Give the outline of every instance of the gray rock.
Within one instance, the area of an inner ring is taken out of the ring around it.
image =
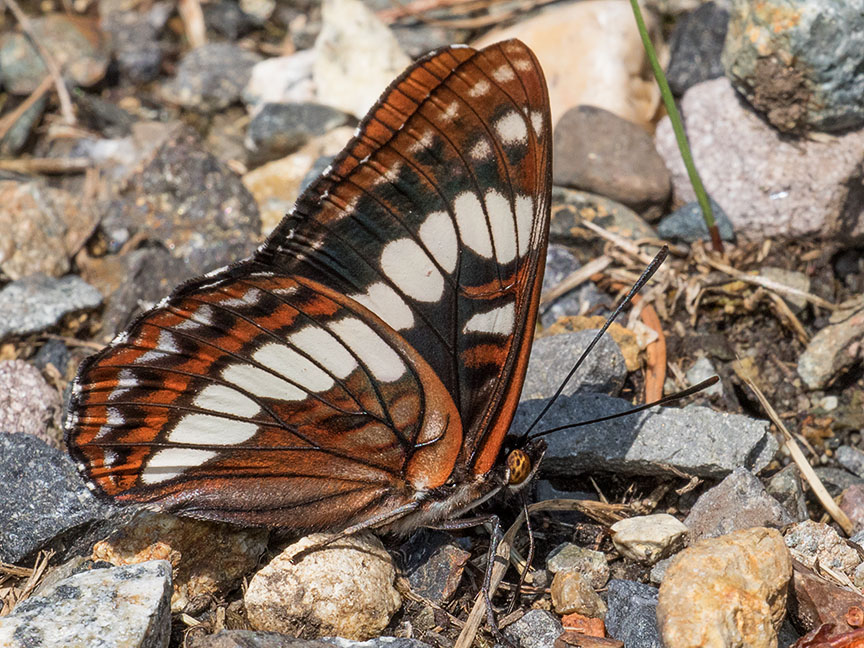
[[[170,637],[170,601],[172,592],[171,565],[168,561],[158,560],[107,569],[96,569],[76,574],[58,583],[47,591],[23,601],[8,616],[0,618],[0,644],[9,648],[88,646],[134,646],[142,648],[167,648]]]
[[[712,362],[706,356],[700,356],[687,371],[685,375],[690,386],[696,385],[703,381],[708,379],[717,374],[716,370]],[[723,392],[723,386],[722,382],[717,382],[701,392],[703,394],[707,396],[721,396]]]
[[[69,457],[65,453],[50,447],[31,435],[0,433],[0,483],[4,484],[0,492],[0,560],[16,563],[31,555],[61,533],[110,515],[112,508],[98,501],[87,489]]]
[[[146,9],[136,8],[131,10],[111,7],[111,3],[101,2],[100,6],[101,26],[104,32],[110,36],[111,49],[120,75],[131,84],[142,84],[156,79],[159,75],[164,54],[159,38],[162,31],[173,11],[173,5],[168,2],[155,2]]]
[[[30,434],[55,447],[59,447],[60,429],[60,415],[63,405],[61,396],[57,389],[50,387],[37,368],[22,360],[0,361],[0,433],[11,433]]]
[[[587,330],[547,336],[534,341],[522,394],[522,400],[549,398],[553,395],[575,363],[591,342],[598,331]],[[562,394],[569,396],[578,391],[618,394],[627,376],[624,358],[618,346],[607,333],[598,342],[588,355],[581,366],[567,384]]]
[[[576,246],[596,245],[597,236],[592,232],[587,232],[582,224],[586,219],[606,230],[631,240],[647,238],[657,238],[657,232],[642,218],[627,206],[596,194],[553,186],[552,194],[553,214],[550,226],[550,241]],[[597,248],[599,253],[603,245]]]
[[[771,477],[766,484],[766,491],[786,509],[793,521],[802,521],[809,518],[799,470],[795,463],[791,463]]]
[[[0,140],[0,155],[7,157],[11,157],[17,155],[25,145],[35,127],[43,115],[47,102],[47,96],[43,95],[21,114],[9,128]]]
[[[665,573],[667,569],[676,557],[677,554],[661,560],[654,564],[649,574],[649,580],[654,584],[659,586],[662,582],[665,576]]]
[[[850,353],[850,348],[859,343],[864,337],[864,309],[860,309],[853,313],[836,313],[832,316],[830,324],[822,329],[811,339],[803,353],[799,357],[797,371],[810,390],[821,389],[828,385],[839,372],[859,361],[859,353]]]
[[[194,276],[252,254],[260,229],[260,217],[254,199],[236,173],[202,148],[194,132],[181,128],[154,150],[138,170],[125,179],[122,189],[105,208],[101,224],[110,249],[118,249],[133,235],[142,231],[150,241],[159,242],[176,257],[183,260],[188,276]]]
[[[43,372],[49,364],[54,366],[61,375],[66,375],[67,368],[70,360],[70,354],[68,349],[62,340],[56,339],[48,339],[41,347],[32,360],[33,365]]]
[[[553,147],[553,180],[556,185],[587,191],[607,197],[640,212],[653,208],[659,210],[668,200],[671,188],[669,174],[661,158],[655,149],[651,136],[641,127],[601,108],[583,105],[568,110],[560,117],[554,130]]]
[[[604,553],[585,548],[568,542],[558,546],[549,553],[546,560],[546,568],[553,573],[572,571],[580,573],[587,578],[594,589],[602,589],[609,579],[610,570]]]
[[[728,10],[712,2],[706,2],[691,13],[680,18],[677,22],[670,40],[670,60],[666,74],[669,85],[675,95],[680,96],[690,87],[700,82],[723,76],[724,72],[721,58],[729,17]]]
[[[561,317],[579,315],[594,307],[593,313],[602,315],[613,306],[612,301],[609,296],[599,290],[593,282],[587,280],[580,285],[550,302],[540,306],[540,320],[543,327],[551,326]],[[553,243],[548,246],[545,271],[543,280],[542,293],[547,293],[557,286],[566,278],[582,266],[567,246]]]
[[[833,130],[857,128],[864,124],[864,1],[854,0],[839,3],[828,0],[771,0],[755,5],[747,0],[734,0],[731,5],[728,32],[722,57],[727,74],[739,92],[777,128],[786,131],[806,129]]]
[[[828,466],[814,467],[814,471],[823,483],[830,494],[835,497],[852,485],[864,483],[864,479],[852,474],[845,470]]]
[[[202,5],[205,23],[208,29],[216,32],[224,36],[230,41],[235,41],[258,25],[259,21],[255,18],[245,13],[236,1],[219,0]]]
[[[702,477],[720,478],[727,475],[738,466],[745,465],[756,471],[763,469],[772,459],[777,449],[777,443],[769,431],[767,423],[740,415],[717,412],[705,407],[691,405],[682,409],[658,408],[605,422],[564,430],[546,437],[548,448],[541,468],[545,475],[565,477],[598,470],[613,471],[622,474],[660,475],[684,472]],[[545,430],[628,410],[633,406],[626,401],[599,394],[578,394],[560,398],[550,410],[536,429]],[[541,399],[521,402],[511,428],[517,431],[526,429],[545,404]]]
[[[656,612],[658,601],[658,590],[652,586],[625,580],[614,579],[609,582],[607,596],[608,609],[605,620],[606,629],[609,637],[623,641],[626,648],[663,648],[657,623]]]
[[[793,644],[801,638],[801,636],[787,618],[782,625],[778,632],[778,644],[779,648],[793,648]]]
[[[65,79],[75,85],[89,87],[103,79],[109,63],[109,55],[105,40],[94,21],[85,17],[71,16],[61,13],[53,13],[29,19],[30,27],[36,39],[46,48],[60,68]],[[27,36],[19,31],[6,30],[0,41],[0,78],[5,89],[13,94],[28,95],[36,89],[48,73],[47,69]]]
[[[317,158],[310,169],[301,181],[299,191],[301,194],[314,182],[320,177],[336,157],[335,155],[325,155]]]
[[[864,477],[864,452],[851,446],[846,445],[842,445],[836,449],[835,457],[837,461],[843,468],[859,477]]]
[[[710,240],[710,234],[704,219],[702,209],[698,202],[694,201],[684,205],[663,218],[657,225],[657,233],[664,239],[691,243],[700,240]],[[727,241],[733,241],[735,237],[732,225],[728,217],[721,207],[714,200],[709,198],[715,220],[721,239]]]
[[[814,237],[822,240],[835,238],[848,246],[864,238],[864,204],[857,194],[861,174],[860,164],[864,156],[864,130],[847,131],[831,139],[795,139],[782,135],[746,107],[725,77],[693,86],[685,94],[680,105],[694,159],[706,189],[728,216],[738,237],[753,240],[772,238]],[[673,190],[676,203],[693,202],[695,197],[680,155],[669,120],[667,116],[658,123],[655,146],[672,174]]]
[[[557,616],[547,610],[533,609],[528,612],[520,619],[507,627],[504,631],[505,636],[514,641],[519,648],[549,648],[563,632],[563,626]]]
[[[0,290],[0,340],[12,336],[21,336],[46,330],[60,323],[63,317],[70,314],[94,309],[102,303],[102,296],[99,291],[76,275],[68,275],[59,279],[55,279],[41,274],[35,274],[10,283]]]
[[[408,541],[402,544],[399,550],[402,572],[407,578],[413,592],[438,605],[444,604],[455,592],[461,580],[465,565],[470,557],[470,552],[457,545],[451,536],[443,532],[422,527],[410,537]]]
[[[353,117],[332,107],[313,103],[278,104],[265,102],[255,114],[249,124],[245,141],[245,145],[250,154],[250,159],[255,166],[293,153],[313,137],[324,134],[337,127],[356,122]]]
[[[239,100],[242,92],[250,78],[252,67],[261,60],[260,56],[229,43],[208,43],[189,52],[182,58],[178,66],[176,77],[164,85],[163,94],[168,101],[184,107],[204,112],[216,112]]]
[[[760,481],[749,470],[739,466],[727,477],[716,486],[702,494],[693,506],[683,523],[690,529],[692,543],[704,538],[718,537],[734,531],[756,527],[780,528],[795,521],[779,502],[768,494]]]

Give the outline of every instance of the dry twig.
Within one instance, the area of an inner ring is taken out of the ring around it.
[[[26,111],[30,109],[48,90],[52,86],[53,80],[51,76],[47,75],[40,84],[28,97],[28,98],[12,111],[0,119],[0,141],[4,138],[8,132]]]
[[[190,45],[193,49],[206,44],[206,27],[202,9],[199,0],[179,0],[178,5],[178,12],[183,23],[185,32]]]
[[[62,76],[60,68],[50,53],[42,44],[36,36],[29,19],[15,0],[2,0],[14,15],[22,30],[30,40],[46,67],[54,82],[60,105],[60,109],[64,120],[68,124],[75,124],[76,121],[71,99]]]
[[[22,158],[0,160],[0,171],[6,171],[27,174],[74,174],[83,173],[93,166],[93,161],[88,158]]]
[[[750,387],[771,420],[782,433],[787,449],[810,487],[825,509],[848,536],[853,533],[854,527],[850,519],[839,507],[827,491],[795,440],[765,396],[751,378],[740,362],[736,360],[733,364],[733,368],[737,375]]]

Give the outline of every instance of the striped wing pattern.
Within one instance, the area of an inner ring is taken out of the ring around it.
[[[204,518],[303,529],[335,529],[410,505],[428,493],[491,469],[515,409],[530,349],[548,230],[550,178],[550,122],[545,84],[537,61],[523,44],[511,40],[480,51],[455,46],[427,56],[395,81],[360,126],[354,139],[252,258],[183,285],[101,352],[83,363],[74,388],[66,442],[93,489],[118,499],[146,503]]]

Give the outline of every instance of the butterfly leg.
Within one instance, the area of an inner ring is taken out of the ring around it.
[[[380,527],[396,521],[415,511],[419,507],[415,501],[395,509],[378,514],[359,523],[352,525],[324,540],[309,546],[303,549],[292,557],[289,562],[295,564],[308,554],[321,549],[339,540],[367,529],[372,529]]]
[[[476,527],[489,523],[492,527],[487,563],[487,567],[485,571],[483,585],[481,590],[483,594],[486,607],[487,622],[494,637],[500,642],[512,648],[517,648],[511,639],[504,636],[501,632],[495,617],[490,595],[492,574],[499,545],[503,537],[500,521],[497,515],[490,515],[446,521],[429,527],[442,530],[458,530]]]

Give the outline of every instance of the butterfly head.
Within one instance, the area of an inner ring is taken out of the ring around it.
[[[507,487],[512,492],[519,491],[531,482],[536,474],[547,446],[545,440],[539,439],[530,441],[526,444],[521,444],[510,447],[506,444],[504,450],[506,454],[506,467]]]

